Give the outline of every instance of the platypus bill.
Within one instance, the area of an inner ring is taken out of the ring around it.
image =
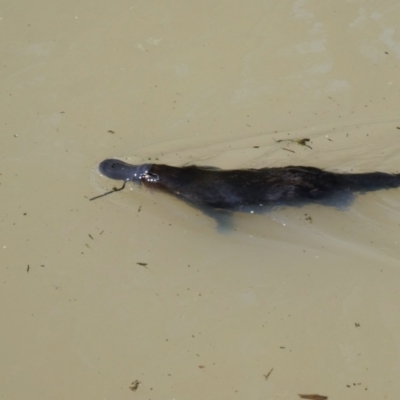
[[[308,203],[329,204],[330,200],[340,195],[351,196],[355,193],[400,187],[400,174],[394,174],[378,172],[360,173],[335,173],[312,167],[298,166],[291,166],[274,168],[224,170],[195,166],[176,167],[159,164],[152,164],[132,165],[116,159],[107,159],[99,164],[99,170],[102,174],[111,179],[141,183],[149,188],[160,190],[173,195],[202,210],[217,210],[252,212],[258,212],[269,207],[280,206],[297,206]]]

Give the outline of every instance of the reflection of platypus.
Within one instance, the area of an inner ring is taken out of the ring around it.
[[[356,192],[365,192],[400,187],[400,174],[392,174],[379,172],[361,173],[334,173],[311,167],[291,166],[276,168],[225,170],[196,166],[176,167],[165,165],[153,164],[131,165],[115,159],[108,159],[100,163],[99,169],[102,174],[109,178],[118,180],[139,182],[146,186],[172,194],[199,208],[238,211],[252,211],[273,206],[286,205],[297,205],[307,203],[325,203],[339,194],[351,195]]]

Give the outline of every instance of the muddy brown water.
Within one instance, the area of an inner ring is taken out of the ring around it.
[[[139,162],[157,161],[179,165],[194,163],[230,169],[295,164],[316,166],[338,171],[400,171],[399,64],[398,6],[397,2],[268,2],[250,1],[243,3],[199,1],[107,2],[63,3],[40,1],[26,8],[12,1],[0,7],[0,62],[2,123],[0,173],[1,218],[0,241],[1,314],[0,347],[1,399],[277,399],[296,399],[308,394],[344,399],[395,399],[399,392],[400,268],[400,190],[392,190],[360,195],[345,209],[309,207],[276,210],[264,215],[238,214],[233,217],[233,230],[226,235],[216,231],[213,219],[167,195],[150,193],[135,186],[90,203],[88,199],[115,185],[97,173],[96,164],[109,156]],[[309,137],[311,149],[292,141]]]

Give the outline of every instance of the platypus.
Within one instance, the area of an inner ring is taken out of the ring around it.
[[[303,166],[290,166],[273,168],[224,170],[210,167],[192,166],[177,167],[160,164],[152,164],[132,165],[116,159],[107,159],[99,164],[99,170],[102,174],[111,179],[141,183],[146,187],[163,191],[173,195],[200,209],[255,212],[270,207],[288,205],[297,205],[309,203],[323,203],[340,194],[351,194],[400,187],[400,174],[395,174],[379,172],[357,173],[336,173],[313,167]]]

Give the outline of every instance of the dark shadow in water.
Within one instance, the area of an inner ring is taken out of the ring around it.
[[[298,202],[283,202],[273,206],[251,207],[242,207],[238,209],[230,211],[210,208],[205,206],[199,207],[195,207],[207,216],[212,218],[216,223],[216,228],[218,232],[225,234],[231,233],[234,229],[234,214],[240,212],[250,214],[267,214],[279,208],[291,207],[292,208],[301,208],[310,205],[318,205],[332,208],[343,211],[349,208],[357,196],[353,192],[347,191],[342,191],[336,193],[329,197],[321,200]],[[193,204],[187,203],[193,207]]]

